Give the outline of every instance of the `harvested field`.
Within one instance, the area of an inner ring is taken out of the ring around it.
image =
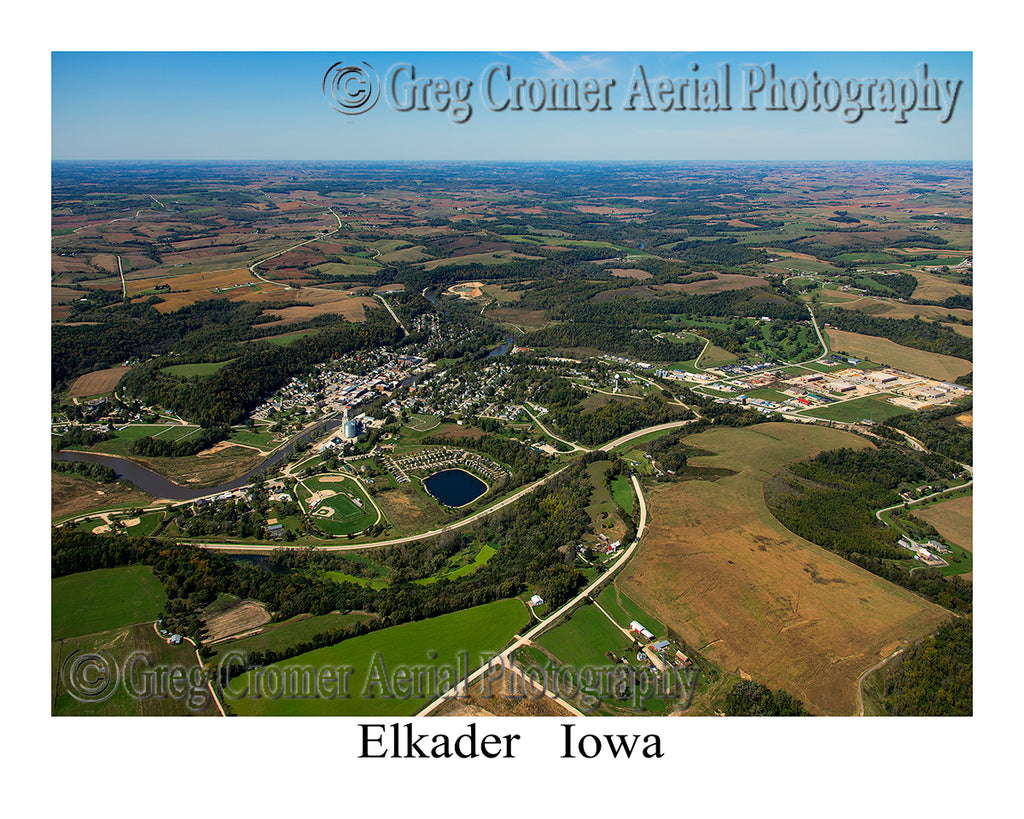
[[[62,304],[66,304],[77,300],[87,295],[86,292],[65,287],[51,287],[51,305]]]
[[[118,273],[118,266],[116,254],[105,253],[94,256],[89,260],[89,264],[96,269],[105,270],[112,273]]]
[[[168,313],[196,302],[216,297],[262,299],[275,295],[271,291],[285,291],[279,287],[258,281],[245,268],[220,271],[198,272],[181,275],[136,279],[127,282],[127,290],[130,297],[148,298],[142,295],[159,285],[167,285],[171,289],[157,294],[162,301],[155,307],[160,313]]]
[[[424,270],[432,270],[442,266],[456,266],[474,263],[486,265],[504,263],[511,259],[542,259],[543,257],[523,254],[507,250],[503,250],[492,253],[483,252],[432,260],[423,265]]]
[[[774,688],[787,689],[816,714],[852,714],[857,708],[856,682],[860,674],[897,648],[932,631],[950,613],[789,532],[765,507],[762,482],[786,464],[826,449],[869,446],[862,438],[842,431],[820,427],[768,423],[746,428],[714,429],[687,438],[687,443],[718,454],[691,458],[691,465],[730,468],[738,473],[711,481],[698,480],[657,486],[650,494],[651,528],[638,552],[616,583],[633,599],[729,673],[745,673]]]
[[[549,314],[544,310],[531,310],[520,308],[500,307],[488,308],[487,315],[493,320],[514,325],[528,331],[542,328],[549,322]]]
[[[670,283],[662,285],[653,285],[652,289],[656,291],[673,293],[682,292],[693,294],[710,293],[765,286],[766,280],[759,276],[745,276],[737,274],[718,274],[716,278],[686,283]]]
[[[250,600],[243,600],[231,608],[210,617],[205,622],[206,642],[213,642],[259,628],[270,622],[271,618],[264,604]]]
[[[971,295],[973,288],[968,285],[963,285],[935,275],[914,270],[912,274],[918,281],[918,285],[912,294],[913,298],[928,301],[940,301],[957,294]]]
[[[620,208],[608,206],[576,206],[575,208],[579,213],[617,216],[626,216],[652,213],[650,209],[636,208]]]
[[[116,367],[97,371],[80,376],[69,389],[70,398],[80,398],[104,394],[112,392],[120,380],[128,371],[130,367]]]
[[[311,306],[297,306],[272,310],[267,312],[280,317],[277,321],[268,323],[262,326],[276,326],[305,321],[318,316],[330,313],[339,314],[349,321],[360,322],[365,320],[365,307],[380,308],[380,303],[375,298],[349,295],[351,291],[307,287],[287,293],[290,298],[304,302],[309,302]]]
[[[972,371],[974,365],[970,361],[945,355],[923,351],[899,345],[889,339],[837,330],[829,328],[826,332],[830,340],[830,346],[833,350],[942,381],[953,381],[958,377]]]

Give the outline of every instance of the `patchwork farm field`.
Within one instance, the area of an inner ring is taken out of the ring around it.
[[[255,695],[256,679],[252,671],[233,679],[225,692],[226,703],[240,715],[326,716],[341,715],[408,716],[414,714],[435,698],[432,686],[425,681],[421,695],[383,697],[380,686],[372,686],[375,671],[390,680],[395,669],[402,665],[435,670],[443,684],[443,668],[451,669],[464,676],[465,671],[458,665],[460,652],[467,652],[471,671],[490,655],[501,650],[527,622],[528,612],[518,599],[507,599],[429,619],[399,625],[346,640],[336,645],[306,653],[262,669],[264,681],[309,669],[353,667],[348,683],[348,697],[326,695],[300,699],[272,698]]]
[[[838,330],[830,328],[825,332],[829,338],[831,349],[921,375],[943,381],[953,381],[958,377],[972,371],[973,363],[963,359],[902,346],[884,338]]]
[[[865,440],[848,432],[820,427],[768,423],[746,428],[709,430],[686,439],[689,444],[718,454],[689,459],[693,466],[727,467],[738,473],[711,481],[691,481],[655,486],[649,497],[652,523],[645,541],[616,582],[625,592],[728,673],[747,673],[771,687],[786,689],[818,714],[850,714],[856,710],[856,681],[860,674],[894,649],[930,632],[949,615],[945,610],[867,572],[790,532],[773,517],[763,502],[762,482],[784,465],[828,449],[870,446]]]

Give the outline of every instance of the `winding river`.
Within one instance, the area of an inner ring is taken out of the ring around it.
[[[191,500],[236,489],[249,483],[259,473],[266,471],[291,455],[294,451],[296,443],[300,440],[313,438],[341,425],[343,421],[343,413],[336,413],[320,422],[309,430],[305,430],[279,449],[275,451],[255,467],[236,479],[213,487],[196,487],[179,485],[140,464],[122,457],[105,454],[61,451],[52,453],[53,460],[88,463],[98,463],[114,469],[118,477],[126,480],[145,492],[159,498],[181,501]]]

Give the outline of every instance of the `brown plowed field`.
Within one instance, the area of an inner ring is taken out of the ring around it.
[[[71,387],[69,392],[70,398],[78,398],[104,394],[112,392],[122,377],[131,369],[127,367],[115,367],[109,369],[97,371],[80,376]]]
[[[857,708],[856,682],[860,674],[897,648],[932,631],[950,613],[789,532],[765,507],[761,483],[788,463],[809,457],[824,449],[870,446],[864,439],[847,432],[822,427],[769,423],[746,428],[714,429],[690,437],[687,442],[718,455],[691,458],[692,465],[730,468],[738,473],[711,481],[688,481],[658,485],[649,493],[650,528],[639,550],[617,581],[626,593],[719,666],[732,673],[744,672],[772,687],[786,689],[818,714],[852,714]]]
[[[271,617],[262,603],[246,600],[228,610],[212,616],[206,621],[205,626],[209,643],[261,627],[270,621]]]

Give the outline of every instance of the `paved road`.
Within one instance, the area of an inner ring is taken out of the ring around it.
[[[341,230],[342,224],[340,217],[333,211],[333,207],[327,210],[335,217],[338,222],[338,227],[334,230],[301,242],[276,253],[259,260],[248,267],[249,272],[258,279],[263,282],[288,289],[292,289],[291,285],[265,278],[255,269],[260,265],[268,261],[307,244],[317,241]]]
[[[816,318],[810,305],[808,303],[808,310],[810,314],[813,326],[816,332],[823,349],[823,353],[815,361],[819,361],[830,355],[830,352],[827,344],[825,341],[818,324]]]
[[[568,602],[518,638],[497,657],[507,666],[510,657],[517,649],[531,641],[538,635],[611,578],[626,563],[640,543],[647,525],[647,507],[640,483],[634,474],[631,479],[640,504],[640,519],[635,539],[619,558],[607,571],[600,575],[582,591]],[[452,687],[419,712],[416,716],[426,716],[451,697],[456,689]],[[466,686],[478,679],[489,667],[491,663],[485,663],[464,681]]]

